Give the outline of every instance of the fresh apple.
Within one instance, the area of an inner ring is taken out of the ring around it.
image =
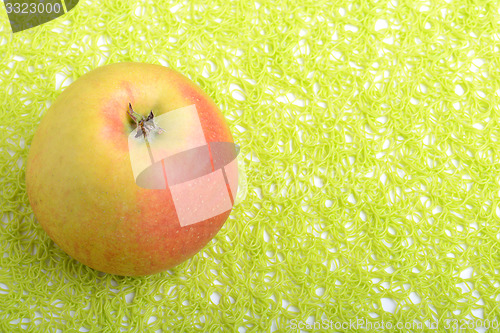
[[[129,104],[137,118],[145,119],[152,111],[157,119],[179,109],[195,105],[206,143],[233,143],[233,138],[222,114],[212,99],[190,80],[177,72],[159,65],[140,63],[117,63],[98,68],[82,76],[65,89],[46,112],[34,136],[29,153],[26,176],[27,193],[35,216],[52,240],[74,259],[97,270],[118,275],[139,276],[157,273],[176,266],[199,252],[218,232],[230,214],[236,190],[225,183],[231,199],[231,206],[227,211],[194,223],[181,225],[179,212],[170,189],[147,188],[137,184],[132,167],[129,141],[137,129],[137,123],[131,115]],[[214,184],[208,184],[200,191],[208,197],[217,198],[221,195]],[[192,170],[199,161],[192,159],[176,169],[177,173]],[[232,163],[225,166],[225,172],[234,180],[238,173],[237,164]],[[213,200],[200,205],[194,202],[192,209],[208,211],[212,208],[203,206],[218,204]],[[191,126],[177,126],[181,137],[190,138]],[[183,203],[183,209],[191,209],[188,197]],[[177,200],[183,201],[183,192],[177,191]],[[138,141],[139,147],[148,143],[146,137],[143,142]]]

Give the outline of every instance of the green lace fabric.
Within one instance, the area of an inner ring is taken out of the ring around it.
[[[393,323],[392,331],[434,331],[427,323],[438,323],[442,332],[447,321],[499,320],[500,204],[500,108],[500,5],[489,1],[324,1],[320,0],[248,1],[81,1],[74,10],[46,24],[12,35],[5,9],[0,8],[0,332],[262,332],[325,331],[325,324],[363,320],[366,324],[350,331],[371,332],[368,324]],[[216,238],[192,259],[164,273],[142,278],[120,277],[97,272],[71,259],[48,238],[33,216],[25,190],[25,167],[31,140],[44,112],[70,82],[100,65],[124,61],[136,61],[163,64],[188,76],[210,95],[222,110],[241,149],[239,158],[246,175],[246,193]],[[393,328],[399,323],[424,323],[423,330]]]

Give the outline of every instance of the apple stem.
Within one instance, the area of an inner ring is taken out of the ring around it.
[[[129,107],[128,111],[127,111],[130,116],[134,121],[136,124],[137,125],[138,125],[138,121],[134,114],[135,114],[135,113],[132,107],[131,103],[129,103]]]
[[[136,114],[132,107],[131,103],[129,103],[129,106],[128,113],[132,119],[133,119],[136,124],[137,128],[140,127],[146,144],[151,161],[151,165],[155,163],[151,148],[147,136],[146,128],[144,127],[144,123],[143,119],[139,120],[137,118],[135,115]],[[153,118],[154,116],[152,112],[152,110],[149,116],[148,115],[148,120]]]

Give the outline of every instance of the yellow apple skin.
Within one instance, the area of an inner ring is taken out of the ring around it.
[[[135,183],[128,150],[128,136],[135,126],[131,125],[127,110],[129,102],[133,105],[134,111],[146,116],[152,109],[156,116],[175,109],[195,104],[207,142],[233,142],[231,134],[222,114],[210,97],[191,81],[179,73],[159,65],[140,63],[117,63],[98,68],[84,75],[67,87],[54,102],[44,116],[36,132],[30,148],[26,176],[27,193],[36,218],[52,240],[74,259],[97,270],[117,275],[138,276],[154,274],[176,266],[196,254],[214,237],[229,216],[230,211],[188,226],[180,226],[169,190],[152,190],[139,187]]]

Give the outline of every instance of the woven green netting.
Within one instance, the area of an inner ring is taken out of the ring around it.
[[[67,332],[239,332],[288,331],[306,323],[331,324],[360,320],[370,323],[439,323],[440,332],[450,320],[499,319],[500,203],[499,115],[500,93],[500,5],[487,1],[366,1],[360,2],[308,0],[275,1],[123,1],[83,1],[71,12],[42,26],[12,35],[5,10],[0,8],[0,331]],[[144,278],[118,277],[99,273],[71,259],[52,243],[33,217],[25,191],[25,164],[32,136],[46,108],[71,81],[99,65],[122,61],[159,63],[180,71],[201,86],[223,110],[241,150],[240,157],[246,171],[248,192],[215,239],[193,259],[163,274]],[[362,328],[338,331],[374,331],[366,325]]]

